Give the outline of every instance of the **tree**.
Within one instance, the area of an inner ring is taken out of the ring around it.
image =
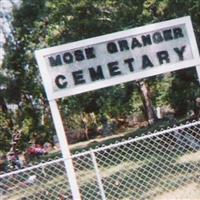
[[[155,113],[152,101],[151,99],[152,99],[150,91],[148,84],[145,80],[138,82],[139,87],[141,92],[143,104],[146,112],[145,111],[146,117],[148,120],[149,124],[154,124],[157,119],[156,113]]]
[[[13,37],[7,37],[7,42],[5,46],[6,54],[4,61],[3,66],[8,72],[6,77],[9,77],[9,81],[7,81],[5,85],[4,98],[8,104],[16,104],[18,108],[12,115],[12,126],[6,128],[12,133],[15,125],[18,125],[19,129],[22,129],[23,137],[22,136],[21,146],[26,146],[24,142],[25,140],[27,143],[31,136],[36,132],[40,133],[43,129],[47,134],[47,132],[51,133],[51,131],[47,130],[52,128],[52,123],[47,123],[45,129],[41,119],[47,104],[47,103],[42,97],[41,82],[35,62],[33,52],[35,48],[35,42],[33,37],[31,41],[30,31],[34,29],[30,28],[33,26],[32,22],[34,22],[35,18],[39,17],[39,12],[43,7],[43,3],[39,1],[32,4],[31,1],[24,1],[22,5],[18,11],[17,6],[14,11],[14,20],[12,24],[12,32],[9,34]],[[49,119],[49,116],[44,118]],[[27,18],[23,16],[29,16]],[[49,115],[49,112],[46,113]]]
[[[8,41],[6,47],[6,56],[4,62],[3,67],[8,70],[11,78],[7,84],[5,98],[8,103],[15,102],[19,107],[16,122],[27,133],[28,137],[36,132],[43,131],[47,134],[50,132],[54,133],[47,101],[34,57],[34,51],[41,48],[58,45],[122,30],[156,22],[170,19],[187,15],[191,15],[193,22],[197,38],[200,38],[200,31],[199,12],[200,4],[198,0],[181,1],[163,0],[138,0],[134,1],[128,0],[124,1],[108,0],[104,0],[100,1],[96,0],[57,0],[53,1],[47,0],[23,0],[20,9],[14,12],[13,31],[14,40]],[[163,101],[164,103],[173,105],[175,110],[177,105],[175,102],[180,102],[179,97],[174,95],[175,91],[179,87],[175,84],[171,86],[172,90],[168,89],[173,82],[177,77],[176,73],[172,73],[170,78],[165,77],[165,83],[160,82],[160,76],[155,77],[150,80],[140,80],[139,87],[143,95],[136,92],[138,85],[131,83],[108,88],[68,98],[69,99],[60,100],[63,113],[63,118],[68,119],[71,114],[77,114],[81,112],[86,112],[105,113],[112,117],[116,117],[128,115],[131,107],[133,97],[139,101],[143,96],[144,104],[138,103],[138,109],[142,106],[146,109],[147,118],[151,121],[155,121],[155,115],[153,109],[153,105],[161,105]],[[184,75],[180,74],[185,85],[185,92],[190,90]],[[193,90],[195,94],[188,93],[189,96],[198,96],[197,90]],[[157,92],[159,88],[165,88],[164,92]],[[198,85],[197,82],[193,82],[196,89]],[[187,109],[190,102],[186,101]],[[193,71],[191,77],[196,76]],[[155,95],[161,94],[162,98]],[[180,89],[180,92],[184,91]]]

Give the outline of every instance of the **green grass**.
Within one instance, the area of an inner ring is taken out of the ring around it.
[[[156,140],[151,140],[151,142],[141,141],[136,145],[129,146],[130,152],[123,146],[116,147],[114,151],[108,150],[96,153],[98,165],[107,199],[112,200],[132,199],[141,200],[146,199],[150,200],[157,195],[164,193],[164,192],[174,190],[196,180],[195,178],[200,173],[199,171],[200,161],[197,160],[192,162],[179,163],[180,157],[192,152],[184,150],[173,153],[176,148],[172,149],[169,149],[164,146],[163,140],[159,140],[160,144],[159,146]],[[55,173],[55,168],[50,166],[47,171],[48,178],[41,180],[41,184],[30,186],[24,189],[16,186],[14,190],[9,192],[9,196],[4,198],[8,200],[13,200],[22,199],[22,197],[27,197],[27,199],[32,199],[40,197],[40,195],[43,200],[46,193],[53,195],[47,195],[47,199],[53,200],[58,193],[64,193],[68,190],[68,199],[71,199],[69,190],[69,186],[64,174],[64,167],[62,170]],[[87,154],[79,159],[74,159],[74,164],[77,170],[78,181],[83,200],[92,200],[96,197],[100,199],[99,189],[96,181],[96,177],[93,166]],[[134,132],[125,134],[127,137],[131,136],[140,135],[148,129],[144,129],[142,130],[138,130]],[[161,128],[168,124],[158,123],[156,129]],[[112,138],[106,141],[109,144],[120,138]],[[93,144],[92,145],[88,144],[88,148],[91,148]],[[57,156],[56,152],[52,159]],[[102,159],[102,152],[104,157]],[[155,127],[155,125],[152,129],[152,131]]]
[[[133,199],[133,197],[138,200],[144,197],[150,200],[156,195],[166,191],[174,190],[190,182],[200,173],[196,170],[195,166],[199,166],[199,161],[195,163],[186,163],[170,162],[166,160],[160,160],[161,157],[158,155],[156,156],[154,155],[150,157],[136,162],[134,160],[118,163],[118,165],[110,165],[106,167],[103,165],[99,166],[106,195],[109,200],[119,199],[120,200],[126,197],[126,199]],[[49,179],[45,179],[45,181],[38,185],[28,186],[30,187],[25,188],[25,194],[24,189],[16,185],[15,189],[9,193],[9,195],[5,199],[9,200],[14,199],[12,200],[22,199],[22,197],[27,197],[27,199],[33,199],[40,196],[44,199],[45,193],[53,194],[47,197],[47,199],[55,199],[54,194],[57,195],[57,192],[64,193],[67,189],[69,192],[69,187],[64,175],[60,175],[56,176],[52,174]],[[99,196],[98,185],[97,187],[96,180],[94,170],[85,168],[82,170],[78,171],[77,175],[81,193],[84,200],[92,200],[94,196]],[[177,157],[172,161],[177,161],[179,157]],[[186,171],[189,167],[192,170]]]

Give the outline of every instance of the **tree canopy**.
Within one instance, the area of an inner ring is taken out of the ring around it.
[[[3,142],[5,137],[9,138],[16,126],[23,130],[23,141],[27,141],[36,133],[40,135],[41,141],[51,141],[54,131],[49,109],[38,68],[34,56],[34,50],[80,40],[113,32],[119,31],[152,23],[189,15],[191,16],[198,43],[200,36],[200,4],[199,0],[190,0],[186,1],[172,0],[122,0],[118,1],[114,0],[53,0],[23,0],[19,9],[14,10],[13,30],[12,34],[15,40],[7,40],[5,47],[6,54],[3,65],[3,68],[7,70],[7,77],[10,81],[5,81],[4,77],[0,77],[6,86],[4,90],[1,90],[1,102],[2,112],[0,122],[1,132],[7,132],[0,137]],[[141,93],[139,82],[133,82],[124,84],[60,100],[60,107],[64,119],[66,120],[68,128],[76,128],[80,123],[80,113],[94,113],[99,121],[99,124],[102,115],[112,118],[126,118],[131,114],[140,112],[146,115],[146,112]],[[177,116],[183,116],[191,110],[196,110],[196,105],[195,100],[200,94],[199,85],[196,74],[195,67],[187,70],[183,70],[165,75],[156,76],[148,79],[148,86],[150,90],[152,103],[154,107],[161,106],[169,106],[174,109]],[[17,104],[18,108],[14,112],[4,109],[5,102],[8,104]],[[21,146],[26,146],[24,142]]]

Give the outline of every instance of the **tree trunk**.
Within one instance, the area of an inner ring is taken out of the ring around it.
[[[1,109],[4,113],[8,113],[6,112],[8,111],[6,103],[4,99],[1,95],[0,93],[0,105]]]
[[[157,121],[157,117],[155,112],[153,106],[151,98],[151,95],[149,87],[146,81],[144,80],[138,82],[140,91],[142,96],[142,99],[145,110],[145,114],[149,124],[153,124]]]

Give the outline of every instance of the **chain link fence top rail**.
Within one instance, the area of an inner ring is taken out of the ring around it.
[[[147,134],[143,136],[119,142],[87,151],[75,154],[72,157],[73,162],[82,199],[85,200],[150,200],[187,200],[200,200],[200,121],[198,121],[161,131]],[[63,159],[56,160],[6,174],[0,175],[0,200],[25,200],[29,199],[37,200],[44,199],[49,200],[53,199],[68,200],[72,199],[69,185],[64,165]]]

